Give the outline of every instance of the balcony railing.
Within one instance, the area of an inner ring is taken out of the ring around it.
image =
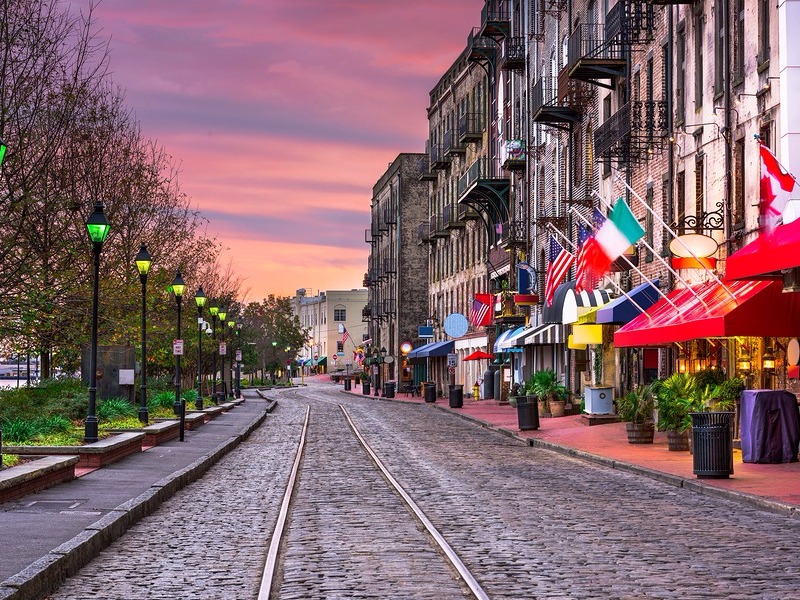
[[[664,143],[663,135],[666,130],[666,101],[632,101],[623,106],[595,130],[594,143],[598,157],[613,157],[628,160],[638,161],[653,153],[662,150]]]
[[[490,37],[504,37],[508,35],[511,15],[511,2],[508,0],[486,0],[481,12],[481,22],[480,35]]]
[[[430,234],[432,238],[441,237],[446,237],[449,235],[449,231],[444,227],[444,220],[442,215],[437,214],[431,216],[429,220],[430,226]]]
[[[467,56],[468,60],[482,64],[494,62],[497,52],[497,47],[495,42],[489,37],[481,37],[480,32],[480,28],[473,28],[468,37],[467,44],[468,52]]]
[[[424,222],[419,224],[417,229],[418,239],[418,243],[422,244],[424,243],[428,243],[431,241],[430,230],[430,226],[428,222]]]
[[[445,133],[443,139],[443,148],[445,155],[451,156],[457,154],[464,154],[466,151],[466,147],[460,142],[460,138],[455,131],[451,130],[446,132]]]
[[[437,179],[436,175],[431,172],[430,165],[430,156],[426,153],[425,155],[421,156],[418,164],[419,176],[419,181],[434,181]]]
[[[465,227],[466,223],[465,217],[467,206],[456,203],[445,206],[443,216],[444,227],[448,229],[459,228]]]
[[[443,146],[440,142],[436,144],[431,144],[430,151],[430,164],[432,169],[446,169],[450,164],[450,158],[445,154]]]
[[[470,187],[480,180],[485,179],[491,179],[495,178],[489,159],[485,158],[480,158],[476,160],[458,180],[457,185],[457,194],[460,199]]]
[[[501,69],[506,70],[523,70],[525,66],[527,50],[524,37],[512,37],[504,39],[501,45],[500,62]]]
[[[477,142],[482,140],[485,127],[484,124],[485,121],[481,113],[469,112],[462,114],[459,118],[459,139],[461,143],[470,142]]]
[[[527,148],[525,140],[518,139],[501,141],[500,152],[501,165],[503,169],[515,171],[524,170],[527,163]]]

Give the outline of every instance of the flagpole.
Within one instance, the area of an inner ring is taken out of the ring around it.
[[[696,299],[705,307],[706,311],[709,311],[709,306],[691,287],[680,275],[680,274],[669,265],[659,253],[648,244],[642,240],[642,244],[664,265],[667,270],[675,276]],[[606,207],[611,208],[611,206],[597,191],[593,191],[593,193]],[[625,259],[631,266],[632,264],[626,257]],[[641,272],[637,268],[637,272]],[[675,308],[678,310],[676,305]]]
[[[623,184],[627,189],[645,208],[667,231],[701,266],[734,300],[738,300],[735,295],[717,276],[714,272],[703,265],[698,256],[695,255],[680,238],[647,203],[621,176],[618,172],[614,178]],[[596,191],[592,192],[605,203],[606,202]],[[648,247],[653,254],[660,257],[653,249]]]
[[[619,292],[628,300],[643,314],[647,315],[648,319],[652,319],[652,316],[647,313],[625,290],[610,277],[607,275],[603,275],[604,279],[613,285],[615,289]],[[566,240],[568,244],[578,252],[577,244],[573,244],[568,238],[549,223],[547,225],[553,228],[553,231]],[[647,280],[656,291],[660,294],[660,291],[649,279]]]
[[[668,303],[677,311],[680,312],[676,304],[656,286],[652,284],[651,280],[635,265],[623,254],[621,256],[630,267],[645,281],[650,282],[654,290]],[[630,300],[633,301],[621,288],[614,280],[607,275],[604,275],[604,278],[609,281]],[[585,217],[573,208],[570,210],[590,227],[592,227],[592,223]],[[647,314],[645,310],[636,305],[639,310],[644,314]]]

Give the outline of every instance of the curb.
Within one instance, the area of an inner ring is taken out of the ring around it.
[[[218,447],[184,468],[154,483],[146,492],[116,507],[70,540],[59,546],[15,575],[0,583],[0,600],[23,600],[41,598],[52,592],[68,577],[76,573],[112,543],[120,537],[134,524],[151,513],[179,490],[202,477],[214,464],[243,441],[263,423],[269,413],[273,412],[278,402],[272,399],[266,406],[264,412],[251,421],[242,432],[229,438]]]

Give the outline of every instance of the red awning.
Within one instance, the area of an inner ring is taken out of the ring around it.
[[[725,277],[729,279],[737,279],[779,276],[781,270],[800,266],[800,219],[778,227],[771,235],[760,234],[758,238],[737,252],[727,257]]]
[[[687,288],[672,291],[668,297],[679,307],[677,311],[663,298],[646,311],[619,329],[614,335],[614,344],[618,347],[663,346],[671,343],[701,338],[739,336],[770,337],[800,337],[800,294],[782,293],[782,282],[772,280],[738,280],[724,282],[736,298],[731,297],[719,283],[711,282],[696,285],[691,288],[703,301],[697,299]]]

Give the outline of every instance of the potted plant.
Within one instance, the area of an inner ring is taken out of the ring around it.
[[[362,393],[364,395],[370,395],[370,379],[369,375],[366,371],[362,371],[361,375]]]
[[[668,447],[671,451],[689,450],[688,435],[687,431],[691,424],[689,413],[693,412],[696,406],[697,398],[697,383],[690,373],[674,373],[667,378],[654,384],[653,389],[658,410],[658,429],[667,431]]]
[[[547,403],[551,416],[556,417],[564,416],[566,401],[569,395],[567,388],[559,382],[556,373],[551,369],[544,369],[533,374],[531,379],[532,383],[532,392]]]
[[[629,444],[640,444],[653,443],[655,430],[653,419],[653,414],[655,403],[652,391],[650,386],[638,386],[617,400],[617,406],[620,419],[626,423],[626,431]]]

